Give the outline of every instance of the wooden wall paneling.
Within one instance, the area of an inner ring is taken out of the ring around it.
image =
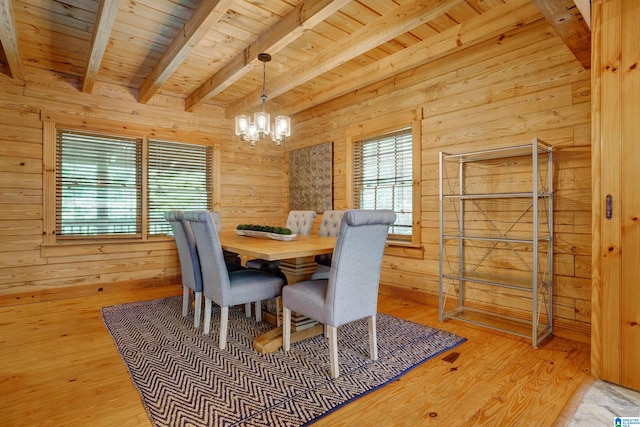
[[[219,204],[225,226],[230,227],[245,217],[260,215],[261,210],[280,220],[284,219],[282,195],[277,189],[283,187],[282,162],[284,150],[268,144],[253,151],[231,138],[231,129],[220,108],[205,106],[196,113],[176,112],[174,99],[158,95],[154,97],[152,105],[139,105],[131,95],[119,88],[97,83],[92,94],[81,93],[76,79],[43,73],[31,66],[26,66],[27,87],[17,86],[11,82],[0,81],[0,123],[4,130],[0,138],[0,206],[5,214],[0,214],[0,304],[50,298],[61,294],[54,290],[66,288],[73,292],[80,287],[116,286],[116,282],[144,281],[161,283],[170,280],[179,281],[180,269],[175,245],[171,239],[154,239],[147,242],[113,242],[82,245],[54,244],[55,215],[46,211],[44,199],[54,195],[44,193],[46,179],[55,179],[55,151],[43,152],[43,135],[56,133],[51,120],[58,120],[95,130],[118,130],[125,133],[148,132],[156,137],[215,145],[222,177],[219,190]],[[228,190],[238,181],[248,185],[239,194]]]
[[[401,295],[435,304],[438,290],[438,152],[445,149],[454,152],[509,145],[539,137],[555,145],[558,159],[554,180],[559,185],[559,202],[555,203],[559,241],[554,250],[567,266],[557,272],[559,302],[553,308],[560,321],[559,333],[588,340],[589,322],[575,310],[590,303],[590,283],[584,266],[577,272],[576,257],[589,258],[591,254],[590,212],[591,208],[590,154],[589,147],[578,149],[590,132],[590,73],[584,71],[543,19],[539,18],[501,36],[398,75],[294,116],[298,132],[286,149],[322,142],[329,135],[339,135],[345,130],[417,105],[423,110],[421,148],[421,241],[424,259],[385,255],[381,277],[384,284]],[[334,182],[336,205],[348,198],[349,155],[342,138],[335,137]],[[504,186],[502,178],[518,179],[517,166],[515,174],[500,166],[486,174],[486,182]],[[523,297],[509,294],[504,296],[517,307],[525,307]],[[504,268],[500,263],[510,265],[509,257],[491,260],[495,268]],[[494,304],[496,299],[486,300],[479,292],[477,304]],[[507,306],[497,301],[506,311]],[[580,130],[577,142],[576,129]]]
[[[556,226],[562,237],[556,250],[563,262],[560,298],[554,309],[566,333],[584,334],[588,327],[575,309],[586,303],[585,268],[577,268],[590,253],[583,236],[590,236],[589,223],[589,181],[584,174],[585,155],[563,150],[574,145],[584,145],[589,133],[589,74],[584,72],[540,14],[528,6],[518,11],[530,11],[519,27],[459,49],[448,55],[292,116],[294,134],[281,149],[266,143],[253,148],[232,138],[223,109],[207,105],[192,113],[177,112],[185,101],[159,92],[148,105],[136,104],[136,92],[102,81],[97,81],[92,94],[81,94],[81,72],[71,77],[42,72],[34,66],[26,65],[27,88],[3,84],[0,96],[0,122],[6,117],[7,131],[0,139],[0,152],[10,152],[16,141],[23,143],[17,157],[42,158],[42,126],[37,118],[33,128],[10,123],[14,114],[23,124],[44,109],[47,113],[73,116],[80,120],[128,123],[130,127],[153,131],[169,137],[184,136],[194,141],[206,141],[217,146],[222,174],[219,189],[224,228],[259,217],[273,223],[285,221],[287,186],[286,151],[334,140],[334,208],[341,209],[348,207],[347,184],[349,155],[344,136],[349,128],[404,111],[422,109],[420,171],[420,257],[405,252],[385,256],[382,274],[383,284],[392,286],[401,295],[435,304],[438,286],[437,217],[437,153],[441,150],[466,150],[478,147],[501,146],[539,136],[557,147],[560,160],[557,176],[560,191]],[[106,284],[110,280],[154,280],[180,274],[175,249],[136,244],[130,249],[117,246],[94,246],[85,254],[74,249],[42,247],[40,259],[33,259],[34,242],[42,239],[42,219],[0,219],[0,229],[29,240],[21,262],[47,262],[51,264],[0,267],[0,294],[23,291],[46,292],[55,286]],[[43,188],[35,185],[29,191],[33,213],[38,214],[33,200]],[[15,166],[0,164],[0,172],[14,177]],[[509,294],[506,298],[518,306],[524,303],[520,296]],[[467,1],[452,13],[467,16]],[[478,35],[496,30],[494,26],[477,28]],[[474,8],[480,11],[490,3],[474,1]],[[0,237],[0,254],[10,250]],[[479,295],[477,303],[494,303]],[[455,24],[439,21],[433,24],[444,27]],[[0,188],[0,197],[8,193]]]

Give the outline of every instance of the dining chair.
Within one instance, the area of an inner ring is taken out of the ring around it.
[[[322,216],[318,233],[319,236],[328,237],[337,237],[340,228],[342,217],[345,211],[343,210],[325,210]],[[311,277],[312,280],[317,279],[328,279],[332,258],[332,254],[322,254],[317,256],[316,254],[315,261],[318,265],[318,269]]]
[[[183,288],[182,313],[183,317],[188,316],[188,310],[190,297],[190,293],[193,292],[195,296],[194,321],[194,327],[199,327],[201,318],[202,296],[202,280],[200,262],[193,233],[190,224],[183,219],[183,211],[179,210],[172,210],[165,212],[164,216],[171,226],[178,251]]]
[[[223,255],[229,271],[241,270],[245,268],[240,264],[240,260],[237,253],[235,253],[223,250]],[[221,216],[218,211],[210,211],[216,230],[219,234],[222,229]],[[250,314],[247,315],[250,316]]]
[[[343,215],[337,239],[328,279],[309,280],[292,285],[285,286],[282,291],[283,312],[283,349],[289,352],[291,341],[291,315],[292,311],[309,317],[325,325],[329,337],[330,370],[332,378],[337,378],[339,374],[337,339],[337,327],[362,318],[368,318],[370,356],[373,361],[377,359],[376,315],[381,264],[389,227],[396,220],[396,214],[390,210],[348,210]]]
[[[203,294],[205,298],[204,333],[208,334],[210,330],[212,301],[221,306],[219,345],[220,349],[225,349],[227,339],[229,307],[231,306],[253,302],[258,306],[262,300],[269,299],[280,296],[284,281],[280,278],[259,270],[246,269],[234,271],[228,271],[224,258],[218,235],[210,212],[206,210],[184,212],[184,217],[190,224],[193,231],[200,259],[207,259],[201,265],[203,288]]]
[[[314,220],[317,214],[312,210],[294,210],[289,212],[286,223],[286,227],[292,231],[292,234],[301,235],[310,235],[313,225]],[[281,275],[284,277],[280,271],[279,272],[280,261],[270,261],[262,259],[254,259],[246,262],[246,268],[257,269],[271,273]]]

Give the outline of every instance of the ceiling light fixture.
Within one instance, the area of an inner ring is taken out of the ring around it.
[[[239,136],[242,141],[250,141],[252,145],[256,145],[257,141],[263,139],[269,134],[274,142],[278,145],[285,141],[285,138],[289,136],[291,131],[290,124],[290,118],[287,116],[277,116],[273,125],[270,121],[270,116],[266,111],[266,63],[271,60],[271,56],[265,52],[258,55],[258,60],[263,63],[263,81],[261,99],[262,106],[261,111],[254,113],[254,119],[252,124],[250,115],[237,115],[235,118],[235,134]]]

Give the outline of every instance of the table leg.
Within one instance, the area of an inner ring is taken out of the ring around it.
[[[260,353],[265,354],[277,351],[282,345],[282,338],[283,328],[281,326],[275,328],[264,334],[256,338],[253,343],[254,349]],[[293,343],[312,337],[323,334],[324,332],[324,326],[321,324],[317,324],[310,328],[294,332],[291,333],[291,342]]]

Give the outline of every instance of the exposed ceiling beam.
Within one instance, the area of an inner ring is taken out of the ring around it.
[[[574,2],[578,8],[585,21],[585,22],[590,29],[591,27],[591,0],[574,0]]]
[[[472,46],[501,35],[506,32],[520,27],[540,18],[536,8],[529,0],[513,0],[505,4],[494,8],[473,19],[446,30],[385,58],[344,76],[338,80],[333,81],[330,86],[311,91],[301,96],[296,97],[295,103],[280,106],[279,113],[289,115],[302,111],[351,92],[356,88],[364,87],[405,71],[409,70],[446,55],[455,50]]]
[[[295,87],[300,85],[394,38],[409,31],[418,26],[434,19],[466,0],[433,0],[427,1],[421,0],[412,2],[396,8],[389,13],[373,20],[346,38],[339,41],[330,49],[325,49],[312,59],[267,82],[266,87],[267,94],[271,97],[276,97]],[[250,110],[259,104],[261,87],[247,95],[240,100],[228,106],[226,110],[226,117],[230,118],[239,113]]]
[[[591,32],[582,15],[573,0],[532,0],[532,1],[549,23],[556,31],[559,36],[586,70],[591,68]]]
[[[17,80],[24,81],[24,70],[17,33],[16,24],[14,17],[11,0],[0,0],[0,41],[6,57],[12,77]]]
[[[181,32],[175,37],[167,50],[162,56],[152,71],[139,88],[138,99],[140,103],[147,103],[160,88],[165,81],[169,78],[188,56],[192,49],[201,41],[213,25],[214,25],[222,18],[233,3],[233,0],[202,0],[187,22],[185,24]]]
[[[91,93],[108,43],[119,7],[120,0],[101,0],[99,5],[91,43],[83,80],[82,91],[86,93]]]
[[[313,28],[352,0],[307,0],[302,2],[292,11],[245,49],[234,58],[217,73],[206,81],[187,98],[185,107],[187,111],[192,111],[210,98],[220,93],[250,71],[258,62],[257,58],[260,53],[265,52],[273,55],[302,35],[306,30]]]

